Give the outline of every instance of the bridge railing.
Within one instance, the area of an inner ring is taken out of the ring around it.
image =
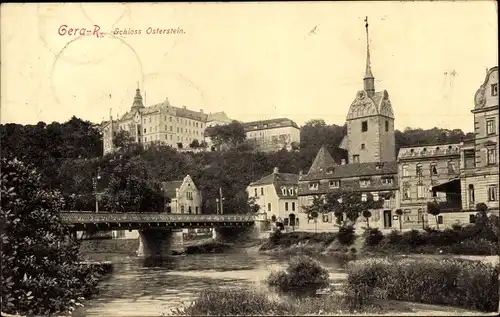
[[[121,222],[128,223],[167,222],[244,222],[255,221],[255,215],[228,214],[224,215],[210,214],[178,214],[156,213],[106,213],[84,212],[63,212],[61,215],[61,221],[68,223],[104,223]]]

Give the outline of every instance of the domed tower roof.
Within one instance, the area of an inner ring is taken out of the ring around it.
[[[138,109],[145,108],[143,103],[143,99],[141,95],[140,90],[138,87],[136,90],[136,94],[135,94],[133,103],[131,109],[133,110]]]

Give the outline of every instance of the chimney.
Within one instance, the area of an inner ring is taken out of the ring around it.
[[[183,106],[183,109],[187,109],[186,106]]]
[[[341,159],[341,165],[346,165],[346,160],[345,159]]]
[[[200,109],[199,113],[200,111],[200,113],[204,113],[203,110],[204,109]]]
[[[278,167],[274,167],[273,172],[274,174],[278,174],[279,170]]]
[[[176,197],[178,197],[179,193],[179,188],[176,188]]]

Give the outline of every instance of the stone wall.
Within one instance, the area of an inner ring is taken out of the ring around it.
[[[83,253],[110,253],[131,254],[135,255],[138,249],[139,245],[139,239],[110,239],[108,240],[87,240],[81,241],[80,250]]]

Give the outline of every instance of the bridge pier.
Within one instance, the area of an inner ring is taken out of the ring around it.
[[[153,228],[147,229],[139,230],[139,247],[137,253],[138,256],[142,257],[157,256],[161,257],[170,255],[170,249],[172,244],[173,238],[173,233],[170,229],[162,228]]]

